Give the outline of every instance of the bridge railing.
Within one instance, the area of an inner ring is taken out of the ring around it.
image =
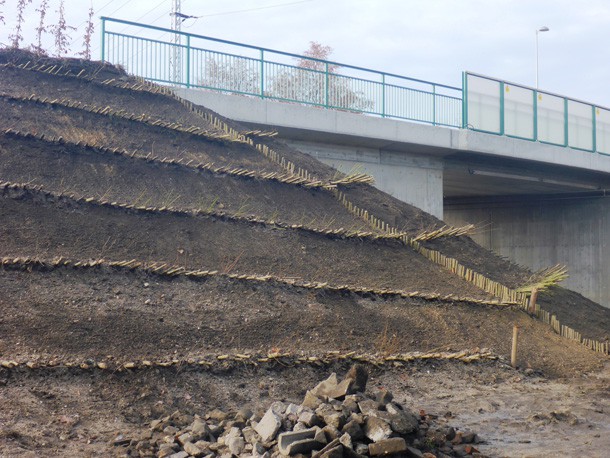
[[[501,135],[599,153],[610,154],[610,109],[536,89],[465,71],[463,75],[463,128],[494,134]]]
[[[117,19],[102,17],[101,60],[123,66],[128,72],[162,84],[204,89],[290,102],[451,127],[462,127],[462,89],[399,75],[254,46]]]

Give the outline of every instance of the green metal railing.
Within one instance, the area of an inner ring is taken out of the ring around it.
[[[465,71],[463,75],[463,128],[497,135],[501,135],[576,149],[591,152],[610,154],[610,109],[517,84]]]
[[[102,16],[101,60],[123,66],[128,72],[162,84],[213,90],[322,107],[451,127],[462,127],[462,89],[460,88],[344,64],[188,33]]]

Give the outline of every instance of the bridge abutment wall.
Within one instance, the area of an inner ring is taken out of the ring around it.
[[[500,203],[485,203],[449,205],[445,207],[445,221],[453,225],[476,224],[478,229],[472,237],[480,245],[531,269],[536,270],[557,264],[568,265],[569,277],[563,285],[606,307],[610,306],[610,282],[607,277],[610,270],[610,197],[605,197],[546,200],[531,199]]]

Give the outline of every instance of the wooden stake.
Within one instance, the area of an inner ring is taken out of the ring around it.
[[[511,366],[514,368],[518,367],[517,366],[517,357],[518,335],[518,331],[519,327],[516,325],[514,325],[513,330],[512,346],[511,355]]]

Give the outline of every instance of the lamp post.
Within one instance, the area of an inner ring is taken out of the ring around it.
[[[550,30],[547,26],[543,26],[536,29],[536,89],[538,89],[539,77],[538,78],[539,72],[539,63],[538,42],[538,36],[539,32],[546,32]]]

